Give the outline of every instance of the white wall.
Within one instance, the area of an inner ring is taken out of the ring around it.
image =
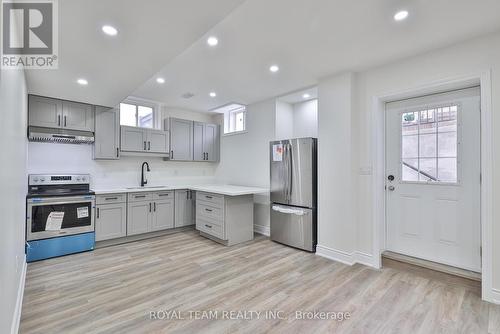
[[[1,70],[0,77],[0,150],[2,158],[0,175],[2,188],[2,197],[0,201],[1,222],[0,245],[0,333],[8,333],[16,326],[17,318],[21,314],[15,314],[19,290],[22,286],[22,272],[25,262],[25,199],[27,188],[26,165],[26,151],[27,141],[26,137],[27,115],[27,90],[24,72],[17,70]]]
[[[318,135],[318,100],[316,99],[311,100],[293,104],[293,138],[311,137],[316,138]]]
[[[192,111],[173,107],[162,106],[160,107],[161,115],[161,119],[163,120],[169,117],[172,117],[197,121],[201,122],[205,122],[209,123],[214,121],[214,116],[217,116],[213,113],[209,113],[207,112],[205,113]],[[164,121],[162,121],[161,127],[166,130],[169,128],[164,127]]]
[[[344,253],[359,252],[368,256],[373,255],[373,195],[371,170],[373,166],[372,157],[372,137],[375,126],[372,122],[373,102],[374,97],[412,89],[416,90],[439,81],[468,76],[489,70],[492,74],[493,142],[493,203],[498,203],[500,194],[500,124],[500,33],[496,33],[459,44],[356,74],[350,78],[354,81],[350,85],[345,75],[336,76],[322,80],[319,86],[319,148],[320,159],[319,238],[320,244],[329,245],[340,254]],[[493,215],[493,288],[500,294],[500,206],[494,204]],[[351,161],[353,166],[338,166],[340,156],[343,160]],[[354,203],[347,203],[349,189],[353,189]],[[351,88],[351,98],[354,103],[349,107],[349,84]],[[341,141],[343,147],[334,144],[334,141]],[[342,178],[349,181],[334,180],[334,178]],[[346,213],[346,208],[350,208],[351,214]],[[355,239],[351,238],[353,228]]]
[[[275,119],[275,139],[278,140],[294,138],[294,109],[292,104],[282,101],[276,100]]]
[[[318,248],[326,253],[336,251],[350,254],[355,251],[356,245],[354,210],[355,181],[352,172],[355,151],[352,137],[353,122],[352,118],[354,77],[351,73],[322,80],[318,87],[319,100],[318,123]]]
[[[215,177],[220,182],[241,185],[249,185],[269,188],[269,142],[275,139],[275,110],[276,104],[274,100],[269,100],[247,106],[246,133],[234,135],[221,136],[221,161],[216,170]],[[254,220],[256,225],[265,229],[269,227],[269,195],[264,196],[254,196]],[[222,116],[219,116],[219,123],[222,123]]]

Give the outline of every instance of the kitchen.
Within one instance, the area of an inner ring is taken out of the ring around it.
[[[500,278],[497,263],[497,210],[493,200],[499,187],[495,162],[499,155],[494,131],[499,125],[493,113],[498,101],[499,7],[492,1],[428,4],[384,2],[362,6],[350,3],[222,0],[202,4],[189,0],[181,3],[96,1],[46,1],[54,11],[47,17],[44,6],[33,8],[52,24],[52,40],[34,27],[29,42],[50,45],[54,63],[26,64],[23,69],[2,67],[0,85],[4,230],[1,239],[1,332],[19,333],[43,332],[352,332],[370,328],[375,332],[434,332],[439,328],[454,332],[498,332]],[[14,22],[25,5],[2,2],[6,22]],[[20,48],[19,32],[1,36]],[[467,25],[458,19],[466,13],[474,13]],[[455,25],[445,25],[444,16]]]

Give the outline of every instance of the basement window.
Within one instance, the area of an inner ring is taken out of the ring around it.
[[[146,105],[125,101],[127,102],[120,103],[120,125],[131,126],[146,128],[154,128],[154,107],[150,105]]]
[[[241,104],[233,103],[214,109],[213,111],[224,114],[224,134],[231,134],[244,133],[246,130],[246,106]]]

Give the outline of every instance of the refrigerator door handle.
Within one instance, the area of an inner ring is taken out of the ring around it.
[[[309,212],[301,209],[297,209],[285,208],[277,205],[273,205],[272,208],[273,211],[275,211],[286,214],[292,214],[300,216],[307,215],[308,213]]]
[[[292,155],[292,149],[291,144],[288,144],[287,147],[288,151],[287,155],[288,161],[288,201],[291,201],[292,189],[292,185],[293,181],[292,176],[292,172],[293,168],[292,163],[293,162]]]

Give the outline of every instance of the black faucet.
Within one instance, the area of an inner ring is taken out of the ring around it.
[[[141,168],[141,187],[145,187],[143,186],[147,184],[147,181],[144,176],[144,166],[148,167],[147,168],[147,171],[150,172],[150,168],[148,163],[147,162],[143,162]]]

